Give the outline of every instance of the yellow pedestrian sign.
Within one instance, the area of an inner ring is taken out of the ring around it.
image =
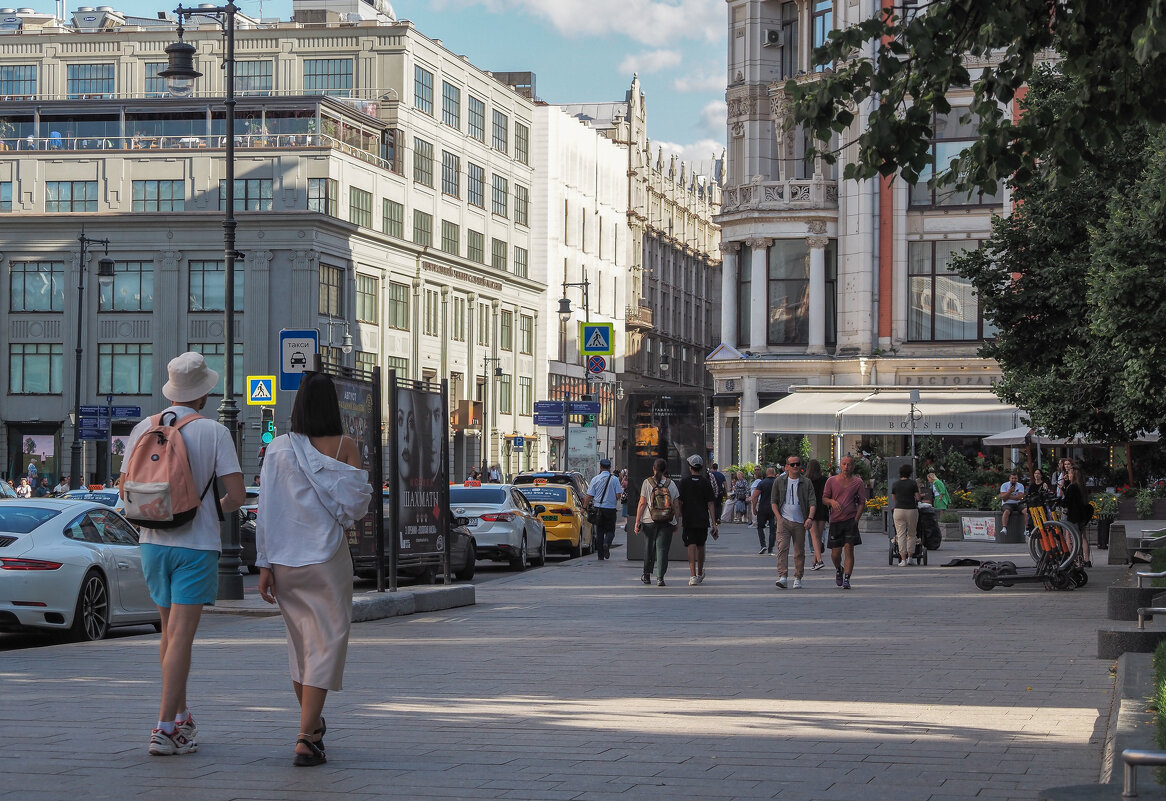
[[[579,330],[580,351],[583,356],[602,355],[614,355],[614,323],[595,323],[581,322]]]
[[[247,376],[247,405],[272,405],[276,404],[275,393],[275,376]]]

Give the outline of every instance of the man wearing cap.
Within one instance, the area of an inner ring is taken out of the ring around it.
[[[704,472],[703,458],[694,454],[687,458],[690,474],[677,484],[681,506],[680,526],[683,543],[687,546],[690,566],[690,586],[703,583],[706,543],[711,524],[713,539],[719,538],[718,522],[715,513],[715,496],[713,486]]]
[[[600,472],[591,480],[584,501],[584,509],[594,505],[598,512],[598,520],[593,524],[595,530],[593,534],[599,560],[609,559],[611,546],[614,539],[618,500],[621,490],[621,483],[612,476],[610,459],[604,458],[599,461]]]
[[[220,522],[213,490],[204,495],[196,516],[185,526],[159,531],[144,527],[140,529],[141,559],[150,595],[159,608],[162,623],[160,649],[162,683],[159,721],[150,736],[149,755],[189,754],[197,750],[197,730],[187,705],[186,690],[193,641],[204,604],[214,604],[218,586],[218,562],[221,543]],[[161,392],[173,404],[162,412],[168,424],[193,415],[200,417],[180,429],[196,487],[207,487],[216,475],[226,493],[218,500],[224,513],[233,513],[245,500],[244,482],[233,438],[225,426],[199,415],[220,379],[217,372],[209,368],[201,354],[187,351],[168,363],[168,380]],[[126,464],[139,438],[159,423],[159,415],[139,421],[127,439]]]

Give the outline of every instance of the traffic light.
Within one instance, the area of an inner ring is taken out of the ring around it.
[[[584,415],[582,426],[585,427],[595,427],[595,415]]]
[[[261,443],[265,446],[271,443],[277,434],[274,418],[274,409],[270,407],[263,407],[261,410]]]

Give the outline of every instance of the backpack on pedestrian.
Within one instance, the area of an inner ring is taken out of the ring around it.
[[[674,520],[674,510],[670,488],[670,480],[666,479],[662,485],[654,480],[649,500],[649,513],[653,523],[668,523]]]
[[[137,441],[123,468],[121,491],[127,519],[136,526],[159,530],[179,528],[189,523],[196,516],[203,498],[215,481],[214,474],[201,494],[197,491],[185,444],[180,429],[200,416],[195,413],[178,420],[175,412],[165,412],[151,418],[151,426]]]

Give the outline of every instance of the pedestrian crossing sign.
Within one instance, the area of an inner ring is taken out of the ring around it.
[[[275,393],[275,376],[247,376],[247,405],[272,405],[276,404]]]
[[[596,323],[580,322],[580,353],[585,356],[598,355],[614,355],[614,340],[613,323]]]

